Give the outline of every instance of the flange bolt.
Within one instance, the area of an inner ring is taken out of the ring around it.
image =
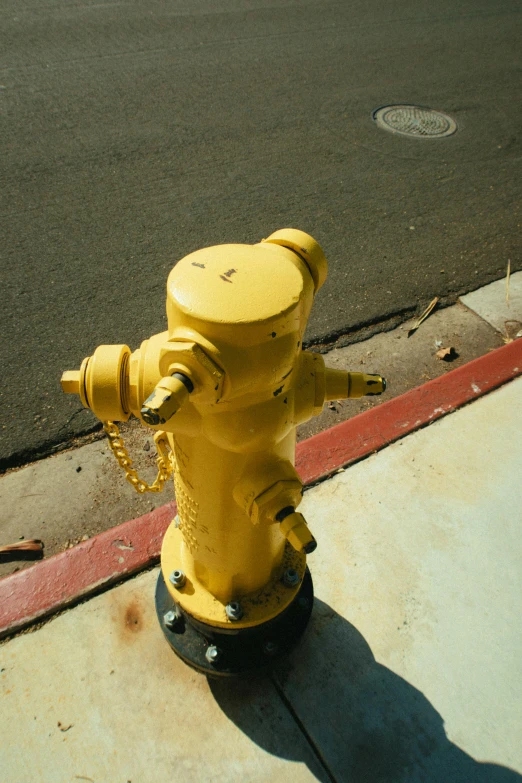
[[[169,630],[173,630],[179,623],[181,619],[181,615],[177,611],[171,610],[164,614],[163,619],[164,624]]]
[[[173,586],[177,589],[181,589],[185,585],[186,581],[186,577],[185,573],[181,570],[175,570],[169,575],[169,580]]]
[[[243,611],[239,602],[237,601],[233,601],[226,605],[225,609],[227,618],[232,621],[239,621],[243,616]]]
[[[218,663],[222,658],[222,652],[219,648],[214,645],[209,645],[206,651],[205,655],[206,659],[210,664],[214,665]]]
[[[299,574],[297,570],[293,568],[288,568],[284,573],[283,580],[284,584],[288,587],[294,587],[298,585],[300,581]]]
[[[266,655],[271,656],[275,655],[278,652],[279,648],[277,644],[275,642],[271,641],[266,641],[263,645],[263,650]]]

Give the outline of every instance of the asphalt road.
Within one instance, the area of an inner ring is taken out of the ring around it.
[[[520,270],[520,170],[521,6],[518,0],[399,0],[395,3],[256,0],[160,0],[116,2],[3,1],[0,88],[2,157],[2,303],[0,466],[4,468],[42,454],[94,426],[92,417],[75,398],[60,393],[61,370],[75,368],[99,343],[126,342],[134,349],[147,335],[165,328],[164,291],[168,271],[177,260],[198,247],[225,242],[253,242],[288,224],[310,232],[322,243],[330,263],[330,277],[317,299],[307,336],[308,340],[326,342],[342,334],[353,340],[360,328],[425,306],[435,294],[447,301],[504,274],[508,258]],[[371,114],[379,106],[398,103],[417,104],[446,111],[458,122],[458,133],[445,139],[423,140],[390,134],[376,127]]]

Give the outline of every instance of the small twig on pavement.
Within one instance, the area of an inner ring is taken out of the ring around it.
[[[8,545],[0,546],[0,555],[26,551],[31,552],[42,552],[45,546],[41,540],[33,539],[28,540],[20,541],[14,544]]]
[[[430,303],[426,309],[422,314],[414,325],[408,332],[407,336],[410,337],[419,327],[423,322],[431,313],[434,309],[439,300],[439,297],[435,297]]]

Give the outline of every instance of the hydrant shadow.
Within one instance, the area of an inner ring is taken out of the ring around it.
[[[442,717],[424,695],[407,681],[376,661],[369,646],[357,629],[317,598],[307,632],[290,658],[283,662],[269,675],[255,677],[249,680],[209,680],[211,690],[220,708],[252,741],[270,753],[285,759],[307,763],[312,774],[321,782],[356,783],[522,783],[522,776],[511,769],[492,763],[476,761],[447,738]]]

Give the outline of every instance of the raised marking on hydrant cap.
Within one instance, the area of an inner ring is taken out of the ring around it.
[[[178,512],[164,536],[156,600],[158,618],[168,641],[179,655],[201,671],[235,674],[266,663],[267,654],[273,659],[285,653],[305,627],[312,609],[313,589],[305,558],[318,544],[298,508],[304,487],[294,467],[297,425],[320,413],[326,401],[383,392],[386,386],[383,377],[327,368],[321,355],[301,350],[303,335],[316,292],[325,281],[327,265],[322,249],[308,234],[285,228],[257,245],[222,245],[196,251],[174,265],[167,282],[167,331],[152,336],[133,352],[126,346],[100,346],[75,374],[64,374],[63,391],[81,394],[82,402],[102,419],[116,457],[137,492],[160,491],[168,478],[173,475]],[[113,419],[124,422],[132,414],[156,431],[158,478],[151,486],[139,478]],[[132,549],[131,542],[116,540],[112,545],[119,549]],[[205,654],[211,642],[222,654]],[[235,288],[222,289],[217,277]]]

